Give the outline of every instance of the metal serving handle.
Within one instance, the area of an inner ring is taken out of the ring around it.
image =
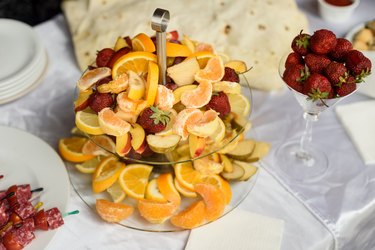
[[[151,25],[152,29],[156,31],[156,46],[159,69],[159,82],[163,84],[164,86],[166,83],[166,67],[167,63],[166,50],[166,30],[170,19],[170,15],[168,10],[157,8],[154,12],[151,21]]]

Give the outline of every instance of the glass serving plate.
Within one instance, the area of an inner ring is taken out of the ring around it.
[[[134,163],[138,163],[147,164],[153,166],[153,170],[150,177],[151,180],[162,173],[173,172],[173,165],[184,162],[191,161],[210,156],[223,149],[235,140],[239,140],[242,136],[247,137],[246,131],[251,125],[249,119],[252,108],[252,91],[246,78],[242,73],[241,80],[242,91],[241,94],[247,97],[250,103],[250,111],[246,117],[237,117],[237,122],[235,126],[237,134],[229,139],[223,144],[210,148],[211,150],[203,152],[200,156],[193,158],[182,158],[176,154],[176,150],[163,154],[155,153],[147,156],[134,154],[121,157],[110,149],[98,144],[101,148],[114,155],[127,164]],[[88,174],[84,174],[78,171],[72,163],[67,163],[67,167],[71,183],[74,189],[84,203],[90,207],[96,213],[95,203],[97,199],[101,199],[111,200],[110,195],[106,192],[97,194],[92,191],[92,176]],[[154,224],[150,223],[140,216],[138,209],[134,209],[134,213],[131,216],[117,224],[125,227],[142,231],[155,232],[170,232],[183,231],[186,229],[178,228],[171,224],[168,220],[161,224]],[[230,182],[232,193],[232,197],[230,202],[226,207],[224,212],[220,217],[224,216],[238,206],[247,196],[255,185],[259,170],[252,177],[245,181]],[[181,211],[200,198],[187,198],[181,195],[182,201],[178,211]],[[130,205],[136,208],[137,202],[135,199],[126,197],[123,203]],[[95,143],[94,136],[87,134],[77,134],[86,137]],[[259,164],[255,164],[259,169]]]

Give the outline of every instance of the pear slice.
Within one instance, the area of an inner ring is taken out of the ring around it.
[[[234,160],[233,165],[237,166],[236,165],[244,169],[244,175],[237,180],[241,181],[245,181],[249,179],[251,177],[257,172],[258,168],[253,165],[246,162],[239,161],[235,161]]]
[[[241,160],[245,160],[251,156],[255,147],[256,142],[253,140],[248,139],[248,140],[239,141],[237,145],[234,149],[227,153],[228,156],[234,159]]]
[[[233,164],[233,171],[231,172],[221,172],[221,176],[227,180],[239,180],[245,173],[245,169],[236,164]]]

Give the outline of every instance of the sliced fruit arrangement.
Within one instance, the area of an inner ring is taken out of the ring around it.
[[[132,38],[128,37],[119,37],[114,44],[114,48],[104,48],[97,53],[95,64],[90,66],[77,82],[78,93],[74,105],[76,126],[83,132],[91,136],[111,136],[114,145],[108,145],[111,152],[116,152],[119,156],[131,158],[135,155],[141,157],[155,153],[164,154],[172,151],[177,147],[185,143],[194,135],[200,137],[196,140],[207,148],[204,152],[200,146],[195,154],[191,154],[192,158],[198,157],[205,152],[209,152],[208,147],[216,149],[215,143],[222,147],[243,129],[243,123],[228,127],[235,120],[247,121],[251,108],[249,100],[243,95],[239,75],[247,71],[247,67],[244,62],[237,60],[230,60],[215,51],[211,45],[205,43],[194,41],[184,35],[179,41],[178,31],[171,31],[167,37],[166,53],[168,62],[166,73],[167,82],[163,85],[159,81],[159,68],[156,54],[155,37],[151,37],[144,33],[139,33]],[[94,155],[106,153],[96,150],[93,145],[89,145]]]

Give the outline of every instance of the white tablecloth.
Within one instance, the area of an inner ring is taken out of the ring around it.
[[[277,163],[270,156],[264,165],[266,169],[261,169],[256,185],[250,194],[240,205],[241,209],[284,220],[285,226],[281,249],[285,250],[316,249],[375,249],[375,234],[371,227],[375,224],[375,181],[375,168],[363,164],[353,145],[331,109],[321,115],[321,119],[315,128],[314,139],[329,149],[330,169],[321,182],[294,183],[276,176]],[[81,74],[75,62],[68,30],[63,16],[59,16],[35,28],[48,51],[50,63],[46,79],[38,88],[19,100],[0,106],[0,124],[23,129],[37,135],[56,149],[58,138],[69,136],[69,132],[74,123],[72,104],[74,84]],[[151,233],[138,231],[104,223],[83,203],[72,188],[68,210],[80,209],[81,214],[66,219],[66,224],[60,228],[50,244],[48,249],[183,249],[190,231],[175,233]],[[269,93],[254,91],[254,110],[252,116],[255,137],[276,144],[291,137],[301,135],[303,127],[302,111],[289,92]],[[306,12],[311,22],[311,30],[322,28],[329,28],[342,35],[362,20],[370,20],[375,10],[375,2],[371,0],[362,1],[352,20],[340,25],[325,24],[317,15],[316,1],[301,1],[298,2],[302,10]],[[368,99],[357,94],[339,104]]]

